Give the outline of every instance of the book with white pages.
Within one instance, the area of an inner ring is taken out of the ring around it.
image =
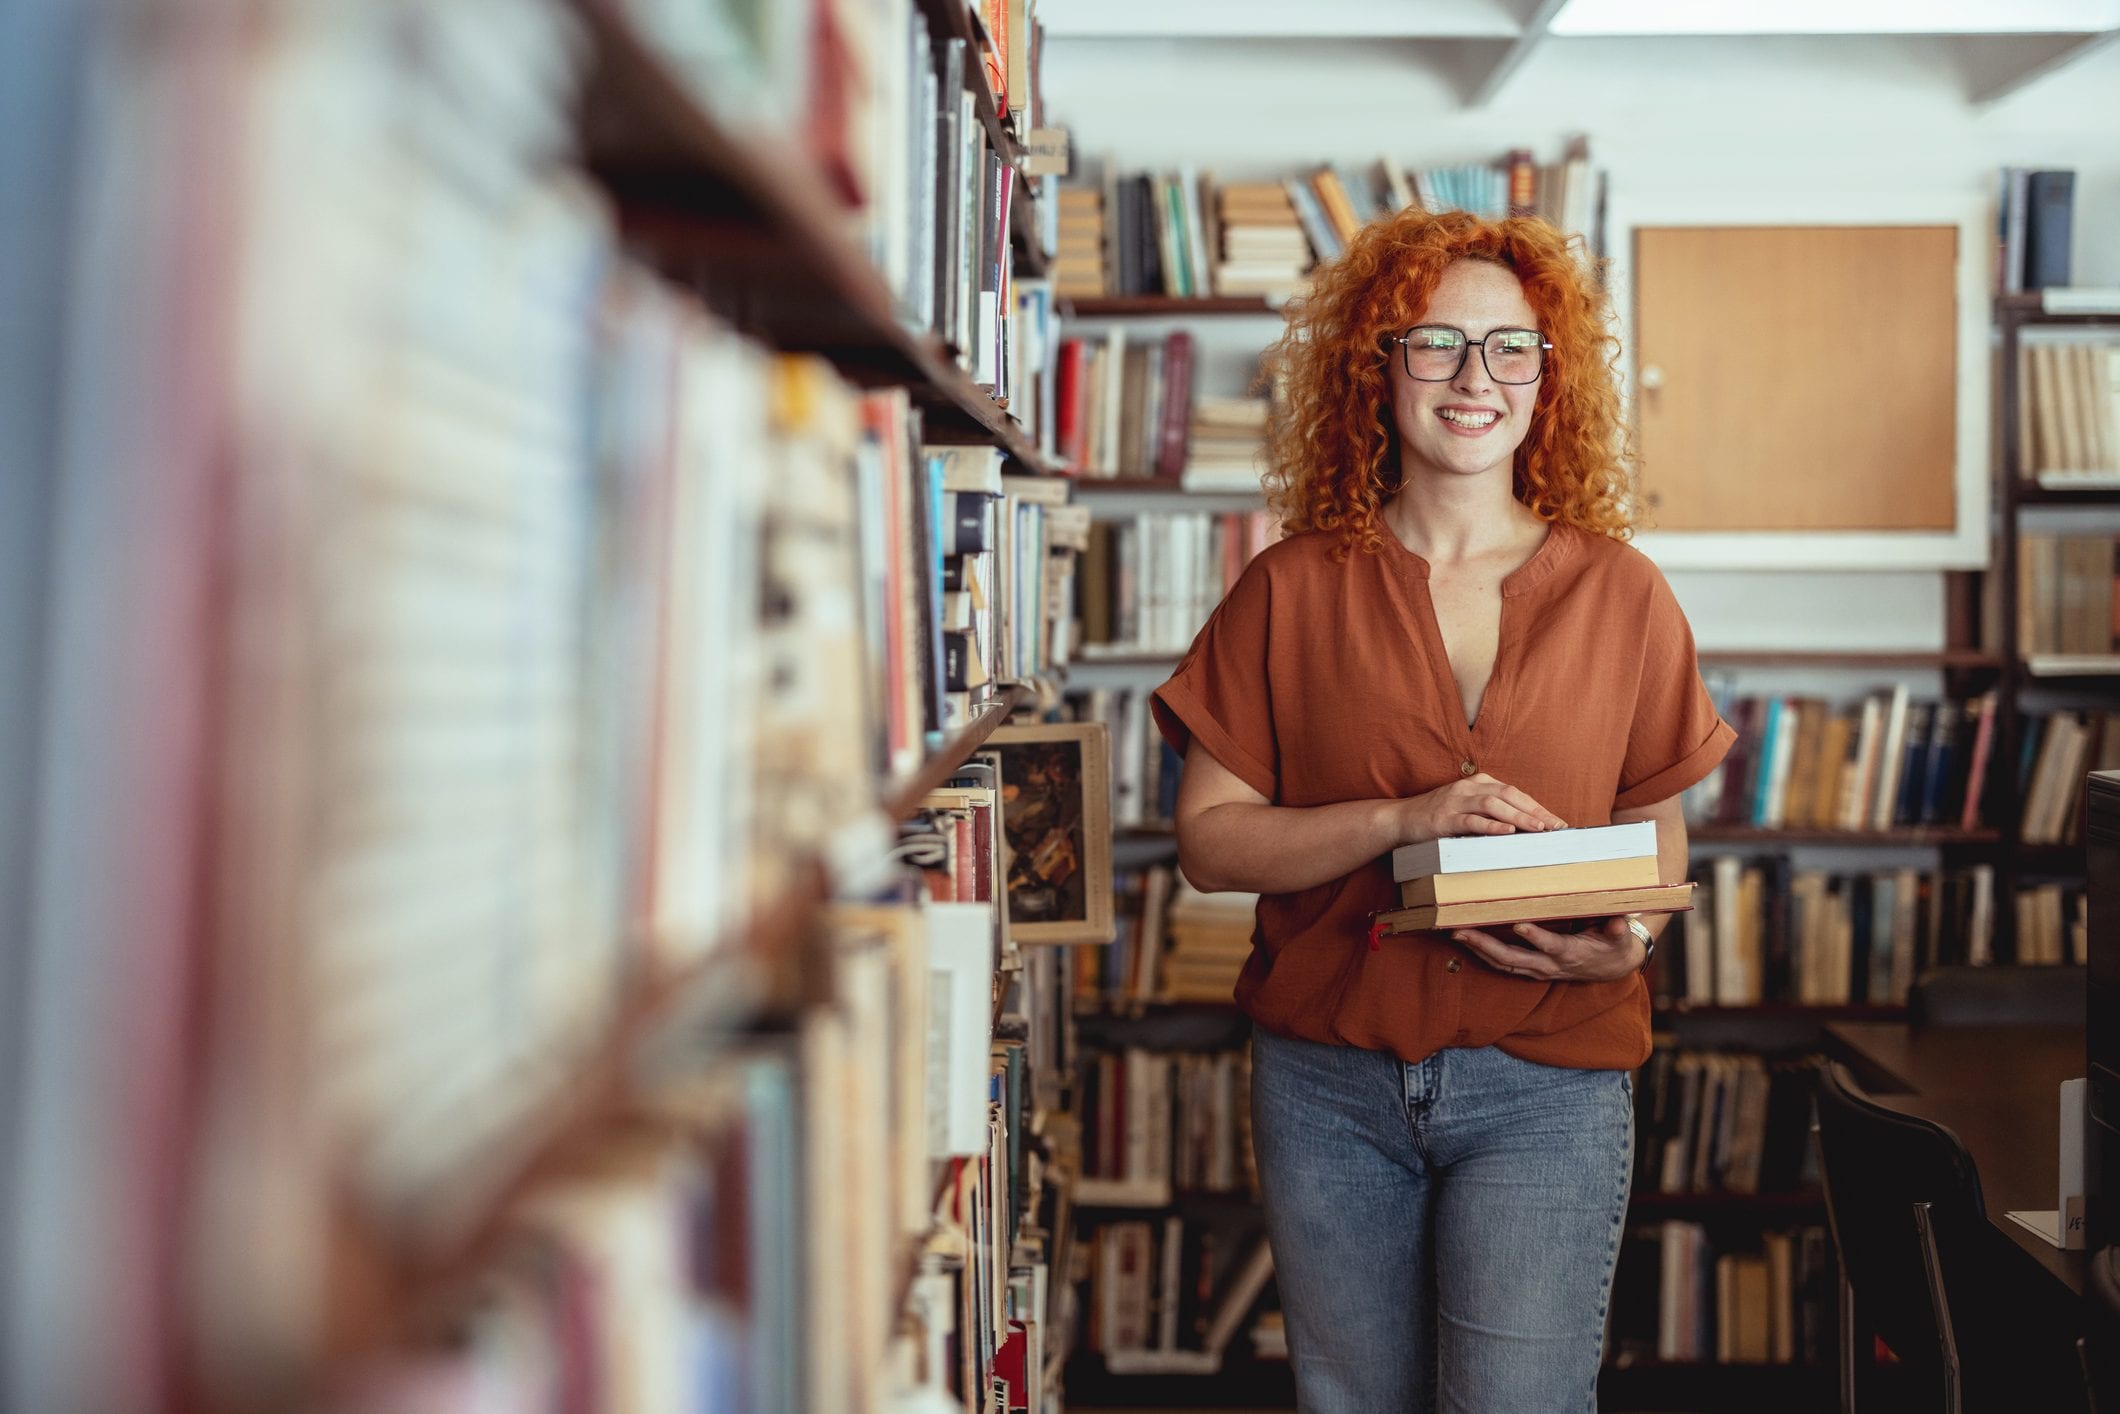
[[[1397,847],[1392,854],[1393,879],[1399,883],[1429,875],[1614,860],[1657,854],[1656,822],[1646,820],[1614,825],[1550,831],[1522,831],[1510,834],[1450,837]]]

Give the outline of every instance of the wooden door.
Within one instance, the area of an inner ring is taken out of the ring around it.
[[[1948,531],[1954,529],[1956,444],[1958,227],[1705,227],[1637,229],[1634,255],[1636,390],[1646,529],[1677,531]]]

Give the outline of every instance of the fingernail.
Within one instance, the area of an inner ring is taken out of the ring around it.
[[[1461,931],[1452,933],[1453,941],[1464,942],[1468,940],[1468,935]]]
[[[1528,936],[1531,931],[1530,925],[1526,924],[1519,924],[1515,926],[1515,932],[1521,936]]]

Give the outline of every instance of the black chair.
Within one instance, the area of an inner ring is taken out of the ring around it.
[[[2085,1333],[2078,1345],[2093,1414],[2120,1414],[2120,1246],[2107,1246],[2091,1253],[2086,1263],[2087,1276]]]
[[[1860,1090],[1844,1067],[1832,1063],[1819,1072],[1817,1129],[1829,1224],[1841,1266],[1841,1402],[1843,1410],[2022,1411],[2081,1410],[2084,1406],[2072,1331],[2045,1329],[2008,1297],[2009,1285],[1995,1277],[2011,1253],[1987,1220],[1978,1173],[1962,1142],[1946,1127],[1877,1105]],[[1873,1333],[1889,1347],[1899,1364],[1880,1370],[1870,1357]]]
[[[2086,968],[2079,966],[1977,966],[1955,965],[1926,970],[1911,986],[1908,999],[1910,1025],[1949,1026],[2039,1024],[2081,1027],[2085,1024],[2087,1001]]]

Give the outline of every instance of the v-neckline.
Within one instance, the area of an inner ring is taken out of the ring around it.
[[[1426,637],[1431,670],[1443,700],[1452,703],[1453,734],[1469,762],[1476,761],[1471,749],[1474,739],[1491,739],[1497,727],[1489,728],[1506,717],[1510,686],[1514,678],[1514,655],[1510,631],[1511,599],[1547,573],[1563,532],[1560,522],[1551,522],[1537,549],[1500,582],[1501,608],[1497,617],[1494,660],[1475,715],[1468,721],[1463,710],[1463,698],[1443,635],[1433,593],[1431,564],[1392,534],[1386,540],[1416,569],[1422,597],[1421,629]]]

